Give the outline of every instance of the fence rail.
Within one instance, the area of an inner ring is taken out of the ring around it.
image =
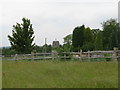
[[[118,60],[116,61],[120,60],[120,50],[115,50],[111,51],[95,51],[81,52],[83,51],[79,52],[64,52],[63,51],[62,56],[55,52],[47,53],[38,53],[24,54],[7,55],[1,55],[3,61],[4,60],[25,60],[23,59],[27,60],[31,60],[44,59],[42,60],[46,59],[44,60],[48,59],[52,59],[53,60],[57,58],[64,59],[88,59],[103,58],[111,58],[115,60],[115,61]]]

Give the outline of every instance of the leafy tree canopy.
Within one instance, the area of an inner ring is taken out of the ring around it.
[[[119,34],[120,36],[120,32],[119,23],[118,25],[117,20],[113,19],[108,19],[110,20],[105,21],[102,23],[103,31],[103,46],[105,50],[109,50],[114,48],[115,47],[119,47],[120,41],[119,43],[120,39],[119,36],[120,38]]]
[[[14,50],[18,52],[16,53],[31,53],[33,50],[35,44],[32,44],[34,39],[33,33],[34,35],[34,33],[31,22],[30,23],[30,19],[23,18],[22,21],[24,23],[18,24],[20,23],[16,23],[16,25],[13,25],[12,36],[8,35],[9,40],[13,49],[16,49]]]

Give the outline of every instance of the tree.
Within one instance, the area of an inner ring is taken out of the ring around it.
[[[67,35],[65,38],[64,36],[64,41],[63,48],[65,52],[70,52],[71,51],[72,43],[72,34]]]
[[[83,45],[84,39],[84,32],[85,26],[83,25],[79,27],[77,27],[74,29],[72,39],[73,51],[79,51],[80,47],[84,46]]]
[[[94,50],[94,43],[90,42],[88,42],[84,43],[84,45],[82,47],[82,51],[89,51],[90,49],[90,51]]]
[[[92,42],[93,44],[94,40],[94,36],[92,31],[89,27],[85,29],[84,32],[84,43],[88,42]]]
[[[108,20],[102,23],[103,31],[103,46],[105,50],[113,49],[114,47],[118,47],[119,45],[119,34],[120,32],[119,25],[115,19],[112,19]]]
[[[42,53],[43,51],[43,47],[41,46],[35,45],[34,47],[34,51],[37,53]]]
[[[34,33],[31,22],[30,23],[30,19],[23,18],[22,21],[24,23],[18,24],[20,23],[16,23],[16,25],[13,25],[12,36],[8,35],[9,40],[13,49],[16,51],[18,52],[16,53],[31,53],[33,50],[35,44],[32,44],[32,43],[34,39],[33,33],[34,35]]]
[[[92,29],[92,30],[94,37],[94,41],[96,39],[97,35],[101,30],[99,29]]]
[[[44,54],[45,52],[48,53],[52,52],[52,47],[53,46],[49,45],[46,44],[42,46]]]
[[[64,44],[70,44],[71,46],[72,42],[72,34],[70,34],[65,37],[64,38]]]
[[[84,42],[82,48],[83,51],[93,50],[94,48],[94,35],[92,30],[88,27],[86,29],[85,27],[84,34]]]
[[[98,33],[95,39],[95,50],[103,50],[103,40],[102,36],[103,38],[102,32],[102,31]]]
[[[11,47],[3,47],[2,50],[2,55],[11,55],[16,53],[15,50],[11,49]]]

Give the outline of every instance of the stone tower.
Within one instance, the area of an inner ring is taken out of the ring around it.
[[[54,48],[59,47],[59,41],[53,41],[53,44],[52,45]]]

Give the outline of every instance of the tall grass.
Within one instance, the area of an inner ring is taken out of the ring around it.
[[[117,88],[118,86],[118,69],[117,62],[78,62],[80,61],[73,62],[75,61],[64,62],[54,61],[56,62],[48,61],[41,61],[33,62],[35,61],[29,62],[25,61],[21,62],[9,61],[3,61],[3,70],[2,75],[3,73],[2,82],[3,88]]]

